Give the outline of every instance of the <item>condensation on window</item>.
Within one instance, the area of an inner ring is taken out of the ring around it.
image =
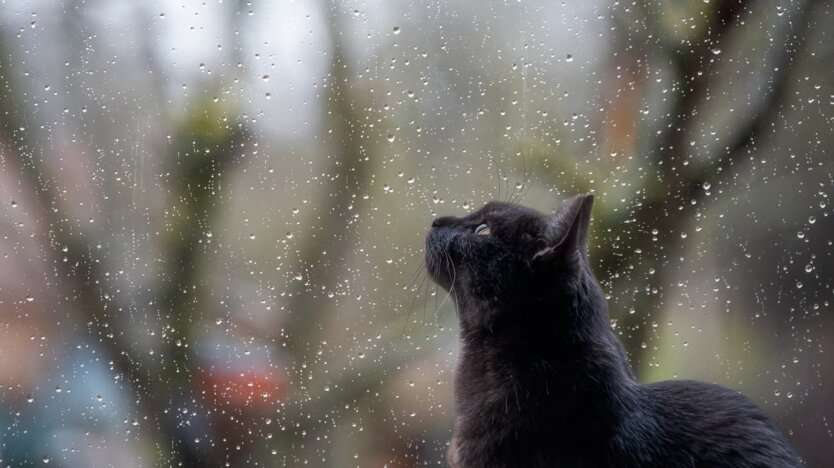
[[[443,466],[453,424],[453,384],[459,345],[454,300],[428,278],[423,267],[424,237],[435,216],[472,212],[490,199],[512,200],[548,213],[569,195],[591,191],[596,197],[590,259],[609,301],[612,324],[642,381],[689,377],[721,384],[747,394],[777,421],[810,467],[834,464],[831,349],[834,332],[832,290],[834,100],[832,3],[812,0],[621,2],[482,1],[146,1],[6,0],[0,7],[0,461],[3,466],[238,466],[393,467]]]

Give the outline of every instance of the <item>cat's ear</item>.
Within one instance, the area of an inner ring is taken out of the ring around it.
[[[585,194],[575,196],[565,200],[557,211],[552,215],[548,226],[551,232],[549,236],[552,240],[550,245],[536,253],[533,258],[534,263],[548,263],[552,261],[565,259],[577,253],[587,256],[587,241],[593,203],[594,198],[592,194]]]

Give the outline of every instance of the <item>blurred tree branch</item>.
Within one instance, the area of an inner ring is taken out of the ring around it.
[[[808,0],[795,8],[788,21],[786,42],[793,42],[790,47],[776,48],[767,62],[772,70],[768,87],[738,130],[728,137],[729,143],[717,154],[712,155],[706,164],[682,164],[688,140],[701,122],[696,116],[699,105],[719,78],[715,70],[718,62],[708,58],[713,48],[721,48],[724,39],[749,7],[748,2],[734,1],[723,2],[712,16],[713,20],[705,35],[697,41],[701,48],[676,56],[677,94],[669,111],[670,119],[662,130],[651,151],[653,165],[659,169],[656,183],[649,181],[634,203],[634,209],[599,219],[595,229],[606,237],[615,235],[615,239],[599,243],[595,257],[602,275],[611,278],[614,291],[620,291],[632,280],[647,281],[643,273],[655,268],[657,277],[662,278],[670,265],[673,254],[681,250],[684,244],[677,234],[684,231],[695,210],[699,210],[705,195],[702,185],[706,180],[717,186],[734,175],[732,168],[748,155],[758,140],[767,136],[766,132],[778,120],[804,39],[812,25],[811,14],[818,0]],[[641,314],[617,314],[624,340],[636,366],[642,364],[642,346],[652,329],[644,323],[646,315],[655,309],[661,298],[658,294],[646,294],[639,297],[636,309],[641,310]],[[620,251],[621,244],[629,246],[630,251]]]

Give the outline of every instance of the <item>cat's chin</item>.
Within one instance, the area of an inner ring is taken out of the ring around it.
[[[430,278],[443,289],[448,292],[451,290],[456,279],[456,268],[448,251],[448,247],[455,235],[448,233],[444,233],[437,229],[432,229],[426,237],[426,246],[425,263]]]

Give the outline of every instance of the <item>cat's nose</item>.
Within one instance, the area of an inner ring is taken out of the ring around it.
[[[437,228],[445,226],[450,224],[456,219],[452,216],[446,216],[444,217],[439,217],[434,219],[431,226],[433,228]]]

